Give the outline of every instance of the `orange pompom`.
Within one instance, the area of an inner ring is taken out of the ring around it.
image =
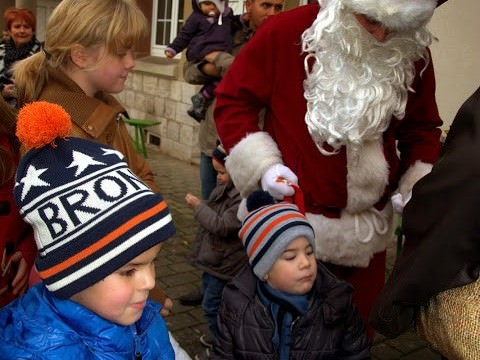
[[[20,110],[18,114],[16,135],[27,150],[34,148],[39,148],[49,144],[54,145],[54,140],[59,137],[64,138],[69,135],[72,125],[69,114],[59,105],[43,101],[38,101],[26,105]]]

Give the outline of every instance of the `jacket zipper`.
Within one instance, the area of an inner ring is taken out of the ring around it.
[[[135,324],[131,324],[130,327],[134,337],[134,360],[142,360],[142,355],[140,351],[139,350],[140,346],[139,345],[139,338],[137,333]]]

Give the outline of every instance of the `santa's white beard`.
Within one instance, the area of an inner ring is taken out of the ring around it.
[[[307,101],[307,111],[305,120],[312,138],[321,152],[325,154],[335,153],[340,147],[348,144],[354,152],[360,149],[364,141],[378,140],[389,126],[392,115],[399,119],[404,117],[409,88],[415,76],[414,61],[420,58],[429,59],[425,48],[432,42],[432,37],[426,28],[406,33],[393,33],[383,42],[377,42],[357,21],[353,14],[344,9],[339,0],[324,1],[320,0],[320,6],[324,2],[329,2],[321,9],[313,25],[303,33],[302,39],[303,51],[308,54],[305,63],[307,76],[304,82],[305,97]],[[326,148],[326,143],[332,147]]]

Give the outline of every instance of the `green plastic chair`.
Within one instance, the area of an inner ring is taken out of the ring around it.
[[[147,150],[144,133],[144,129],[152,126],[160,124],[160,122],[155,120],[141,119],[129,118],[123,117],[125,123],[135,128],[134,144],[135,148],[138,153],[142,154],[144,158],[148,158]]]

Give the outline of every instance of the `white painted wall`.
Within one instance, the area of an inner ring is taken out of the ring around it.
[[[437,82],[437,98],[440,114],[444,121],[444,127],[448,128],[462,103],[480,86],[480,23],[479,19],[480,11],[480,0],[449,0],[437,9],[428,27],[438,39],[431,47]]]

